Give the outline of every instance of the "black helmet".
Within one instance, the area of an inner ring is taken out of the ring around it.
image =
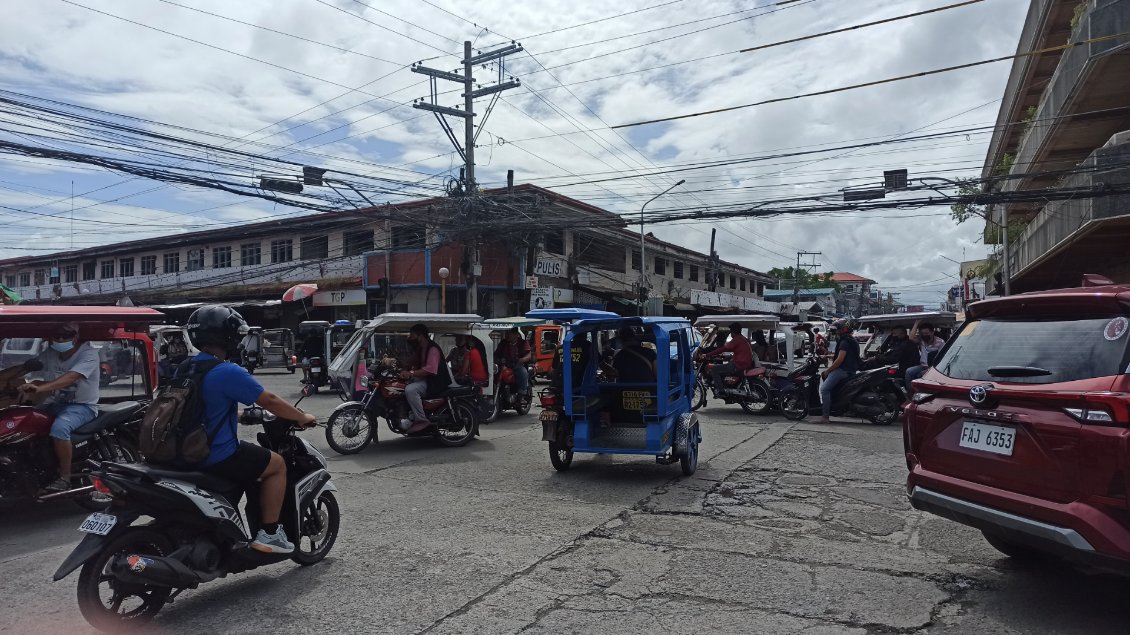
[[[841,318],[832,323],[831,328],[832,332],[838,334],[851,334],[858,329],[858,321],[850,317],[848,318]]]
[[[192,344],[199,349],[209,346],[221,347],[232,355],[249,330],[247,323],[239,313],[228,307],[217,305],[206,305],[194,311],[185,324]]]

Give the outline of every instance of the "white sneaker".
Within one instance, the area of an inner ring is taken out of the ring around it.
[[[272,534],[268,534],[262,529],[260,529],[254,541],[249,545],[251,548],[264,553],[283,554],[293,553],[294,549],[294,544],[288,541],[285,531],[281,526]]]

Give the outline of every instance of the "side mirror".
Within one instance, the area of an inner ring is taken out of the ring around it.
[[[308,383],[303,385],[301,392],[303,397],[307,397],[311,396],[314,392],[314,387],[312,383]]]

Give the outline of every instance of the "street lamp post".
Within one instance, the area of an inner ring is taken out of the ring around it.
[[[447,267],[442,267],[438,270],[438,274],[441,280],[441,313],[446,313],[446,281],[449,276],[450,272]]]
[[[640,217],[640,266],[638,315],[643,315],[643,304],[647,293],[646,280],[645,227],[644,210],[648,204],[686,182],[683,179],[651,198],[641,206]]]

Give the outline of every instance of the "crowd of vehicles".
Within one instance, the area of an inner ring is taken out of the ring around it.
[[[513,328],[530,344],[530,378],[550,382],[538,394],[542,432],[554,470],[567,471],[578,453],[651,456],[660,464],[678,463],[687,476],[696,472],[704,432],[696,411],[716,399],[756,415],[777,411],[788,419],[801,420],[819,408],[820,374],[827,361],[808,326],[765,315],[708,316],[698,319],[631,317],[580,309],[544,309],[516,319],[486,320],[477,315],[388,313],[361,323],[302,322],[299,343],[288,329],[254,330],[241,347],[239,360],[251,372],[257,368],[304,369],[303,396],[328,388],[343,398],[324,427],[327,444],[339,454],[354,454],[377,442],[381,426],[397,436],[430,437],[442,446],[463,447],[505,410],[528,413],[534,394],[516,390],[513,369],[495,355]],[[1130,288],[1090,276],[1081,288],[988,300],[970,305],[965,323],[945,312],[867,316],[842,328],[845,337],[864,340],[861,369],[834,392],[831,413],[888,425],[902,415],[910,501],[915,508],[979,528],[989,543],[1010,557],[1037,560],[1051,557],[1130,574],[1130,457],[1124,434],[1129,425]],[[288,534],[302,538],[294,555],[266,555],[246,548],[256,530],[256,496],[249,492],[245,517],[238,508],[244,492],[213,475],[144,465],[138,450],[139,423],[152,398],[180,362],[197,352],[182,327],[159,324],[165,316],[150,309],[107,307],[5,307],[0,307],[4,367],[0,369],[0,509],[67,498],[95,512],[81,525],[85,537],[57,571],[56,581],[79,569],[78,606],[90,624],[111,631],[125,619],[149,619],[179,593],[220,577],[287,559],[310,565],[323,559],[335,542],[341,517],[326,459],[285,422],[255,407],[245,409],[240,422],[261,427],[258,443],[285,456],[290,486],[282,520]],[[82,339],[98,350],[102,390],[95,419],[75,431],[70,490],[45,494],[44,487],[58,471],[48,432],[53,419],[17,387],[38,380],[38,358],[55,327],[75,323]],[[422,323],[445,352],[460,342],[481,355],[487,370],[482,381],[465,381],[424,397],[427,428],[406,428],[410,329]],[[883,356],[900,331],[928,321],[946,342],[908,395],[900,370]],[[733,324],[752,334],[768,361],[714,384],[711,371]],[[629,376],[619,365],[631,356],[650,361],[650,372]]]

